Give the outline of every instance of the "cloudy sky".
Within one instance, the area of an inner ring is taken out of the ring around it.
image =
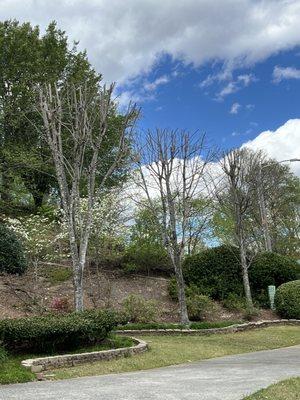
[[[205,131],[212,142],[227,149],[247,143],[254,148],[263,148],[278,160],[294,157],[300,158],[300,59],[300,0],[90,0],[0,0],[0,12],[1,20],[14,18],[40,25],[43,31],[51,20],[56,20],[59,27],[66,31],[71,41],[79,39],[81,48],[86,48],[91,62],[107,81],[116,81],[120,104],[125,105],[131,98],[142,106],[141,130],[156,126]],[[300,176],[300,162],[293,167]]]

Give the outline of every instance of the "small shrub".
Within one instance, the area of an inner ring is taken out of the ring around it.
[[[152,300],[145,300],[142,296],[131,294],[124,300],[123,304],[124,312],[127,317],[128,322],[141,322],[141,323],[154,321],[158,316],[158,312],[157,303]]]
[[[245,310],[246,306],[246,302],[244,297],[237,296],[236,294],[232,293],[230,293],[223,301],[222,303],[224,307],[228,309],[230,311],[240,311],[238,312]]]
[[[298,278],[300,267],[296,261],[286,256],[274,253],[266,252],[257,255],[254,259],[249,270],[249,277],[254,298],[257,300],[260,305],[269,307],[268,290],[268,285],[273,285],[277,287],[284,283],[295,280]]]
[[[217,308],[214,302],[207,296],[199,294],[195,294],[188,297],[187,298],[187,306],[189,318],[194,321],[200,321],[210,316],[210,317],[214,316],[217,310]]]
[[[282,318],[293,319],[300,319],[300,280],[295,280],[281,285],[277,290],[275,296],[275,306],[278,313]]]
[[[122,269],[125,274],[129,274],[128,275],[137,273],[139,271],[139,267],[136,264],[128,262],[129,263],[126,263],[122,264]]]
[[[72,269],[68,267],[50,267],[52,266],[48,267],[43,270],[43,274],[49,282],[53,285],[64,282],[68,280],[72,277]]]
[[[118,322],[114,312],[107,310],[91,310],[82,312],[75,312],[65,315],[57,315],[51,314],[46,316],[15,319],[8,319],[0,321],[0,339],[8,350],[23,352],[27,350],[41,352],[52,352],[60,350],[67,350],[75,348],[83,344],[98,342],[106,338],[108,334]]]
[[[248,321],[252,321],[254,319],[259,316],[260,312],[259,309],[258,309],[254,307],[250,309],[251,308],[246,307],[245,312],[244,310],[243,318]]]
[[[71,309],[71,307],[68,298],[64,297],[57,297],[53,299],[50,305],[50,308],[54,311],[60,313],[66,313],[70,311]]]
[[[24,254],[22,246],[16,235],[3,224],[0,223],[0,273],[3,272],[10,274],[23,274],[27,267],[27,263]]]
[[[174,276],[170,278],[168,284],[168,293],[170,297],[173,301],[178,301],[178,290],[176,278],[175,276]]]

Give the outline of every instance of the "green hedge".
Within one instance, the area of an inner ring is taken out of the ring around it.
[[[284,283],[298,279],[300,268],[299,264],[294,260],[286,256],[275,253],[267,252],[256,255],[249,269],[249,277],[253,295],[261,305],[269,306],[269,302],[267,290],[269,285],[273,285],[277,287]]]
[[[234,293],[238,295],[243,295],[243,289],[240,264],[239,261],[239,253],[238,249],[232,246],[225,246],[211,248],[185,258],[183,268],[185,281],[187,285],[193,284],[197,286],[201,292],[201,293],[209,296],[217,300],[224,300],[230,293]]]
[[[114,312],[107,310],[92,310],[78,313],[72,313],[62,316],[50,315],[39,317],[35,317],[15,319],[7,319],[0,321],[0,340],[5,348],[11,351],[22,352],[30,350],[30,351],[50,353],[60,350],[67,350],[72,349],[84,344],[98,342],[106,338],[108,334],[118,323],[118,318]]]
[[[295,319],[300,319],[300,280],[295,280],[281,285],[277,290],[275,296],[275,306],[278,313],[282,318]]]
[[[27,263],[24,254],[22,246],[16,235],[4,225],[5,224],[0,223],[0,273],[3,272],[11,274],[20,274],[24,273],[27,267]]]
[[[239,255],[239,251],[236,247],[230,246],[221,246],[205,250],[200,253],[186,257],[184,264],[184,273],[185,281],[188,286],[196,285],[201,294],[205,294],[216,300],[225,300],[232,295],[237,298],[241,298],[244,296]],[[264,252],[256,255],[250,265],[249,272],[250,285],[254,299],[261,305],[269,306],[267,291],[268,285],[275,285],[276,287],[286,282],[298,279],[300,272],[300,266],[296,261],[286,256],[275,253]],[[170,282],[169,291],[172,298],[176,298],[176,290],[174,282]]]
[[[117,327],[118,330],[140,330],[149,329],[153,330],[164,329],[187,329],[186,325],[181,324],[169,323],[128,323],[130,324],[122,325]],[[242,321],[234,321],[226,320],[228,321],[208,322],[192,322],[189,327],[191,329],[205,329],[220,328],[243,323]]]

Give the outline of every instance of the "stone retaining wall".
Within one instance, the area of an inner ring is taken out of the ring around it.
[[[145,335],[143,336],[152,335],[199,335],[222,334],[238,332],[254,329],[270,326],[279,325],[300,325],[300,320],[286,319],[279,319],[281,320],[265,321],[253,322],[225,327],[221,328],[199,329],[159,329],[127,330],[118,330],[114,331],[115,334],[127,336],[136,335]]]
[[[67,367],[76,365],[84,363],[87,363],[104,360],[108,360],[135,355],[136,354],[142,353],[148,350],[148,344],[140,339],[132,338],[136,344],[135,346],[116,349],[107,350],[76,354],[70,354],[39,358],[22,360],[21,364],[25,367],[31,369],[31,371],[36,373],[50,369],[53,369],[61,367]]]

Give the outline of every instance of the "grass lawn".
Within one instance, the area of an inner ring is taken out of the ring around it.
[[[300,377],[298,378],[294,378],[282,381],[276,384],[274,384],[265,389],[261,390],[250,396],[245,398],[244,400],[300,400]]]
[[[50,372],[55,374],[55,379],[72,378],[82,376],[124,372],[155,368],[169,365],[189,362],[228,355],[290,346],[300,344],[300,329],[296,326],[276,326],[250,331],[231,334],[200,336],[143,336],[142,339],[148,342],[150,346],[150,351],[140,355],[115,360],[100,362],[62,369],[58,369]]]
[[[3,362],[0,362],[0,384],[21,383],[30,381],[35,380],[35,374],[31,373],[31,371],[21,366],[21,361],[25,359],[39,357],[43,357],[48,355],[42,354],[23,354],[21,355],[8,355],[7,359]],[[73,351],[65,352],[64,354],[80,353],[87,352],[106,350],[113,348],[128,347],[133,345],[133,341],[129,338],[125,337],[116,337],[112,336],[111,340],[106,342],[102,344],[98,344],[82,348],[79,348]]]

